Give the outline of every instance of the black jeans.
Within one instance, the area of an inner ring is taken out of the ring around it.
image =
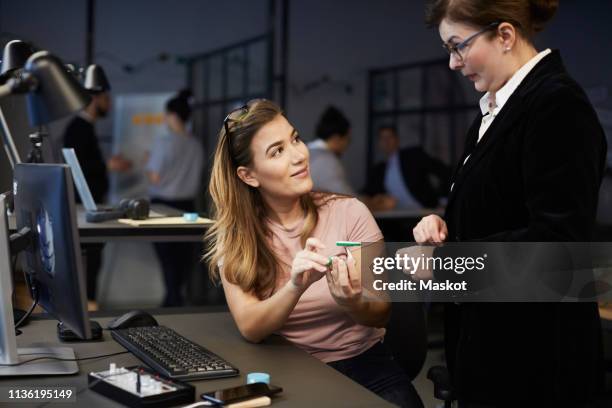
[[[375,393],[384,399],[400,407],[415,408],[423,408],[423,404],[409,378],[396,361],[385,343],[379,342],[360,355],[347,359],[328,363],[328,365]]]
[[[162,306],[165,307],[173,307],[182,306],[184,302],[182,291],[185,281],[194,266],[195,252],[195,244],[186,242],[159,242],[153,244],[160,263],[164,278],[166,293]],[[175,201],[152,198],[151,203],[160,203],[188,212],[194,212],[194,202],[187,200],[177,200]]]

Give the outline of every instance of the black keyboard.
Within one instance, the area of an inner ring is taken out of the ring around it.
[[[173,330],[163,326],[150,326],[115,330],[111,331],[112,338],[145,363],[164,376],[187,381],[201,379],[209,379],[235,376],[239,375],[239,370],[232,366],[222,358],[199,345],[183,337]]]

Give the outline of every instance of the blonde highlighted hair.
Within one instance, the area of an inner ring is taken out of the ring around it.
[[[258,189],[249,186],[238,177],[237,170],[240,166],[252,167],[253,156],[251,149],[252,139],[260,129],[283,113],[279,106],[268,100],[256,100],[248,103],[238,115],[231,114],[220,130],[214,156],[209,191],[212,198],[212,216],[214,223],[205,235],[206,249],[204,258],[209,264],[209,272],[212,280],[219,281],[219,265],[222,265],[224,278],[230,283],[238,285],[243,291],[254,294],[260,299],[268,297],[273,293],[279,272],[280,264],[268,242],[270,234],[265,221],[265,210],[262,198]],[[299,199],[306,216],[301,238],[303,246],[318,222],[318,207],[312,194],[306,194]]]

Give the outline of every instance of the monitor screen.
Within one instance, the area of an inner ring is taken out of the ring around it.
[[[58,164],[19,164],[15,166],[13,190],[17,228],[29,227],[32,232],[31,244],[26,251],[24,268],[27,273],[31,291],[37,291],[40,306],[83,339],[92,337],[87,312],[87,305],[84,274],[80,249],[72,178],[69,166]]]

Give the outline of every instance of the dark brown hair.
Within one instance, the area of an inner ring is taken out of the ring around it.
[[[175,96],[167,101],[165,108],[167,113],[174,113],[180,118],[182,122],[187,122],[191,115],[192,110],[190,102],[192,95],[191,91],[187,89],[183,89]]]
[[[531,40],[534,34],[543,30],[544,26],[554,15],[558,7],[558,0],[430,0],[426,9],[426,24],[430,27],[438,26],[445,17],[454,22],[465,23],[480,28],[495,22],[507,22],[513,25],[526,39]]]

